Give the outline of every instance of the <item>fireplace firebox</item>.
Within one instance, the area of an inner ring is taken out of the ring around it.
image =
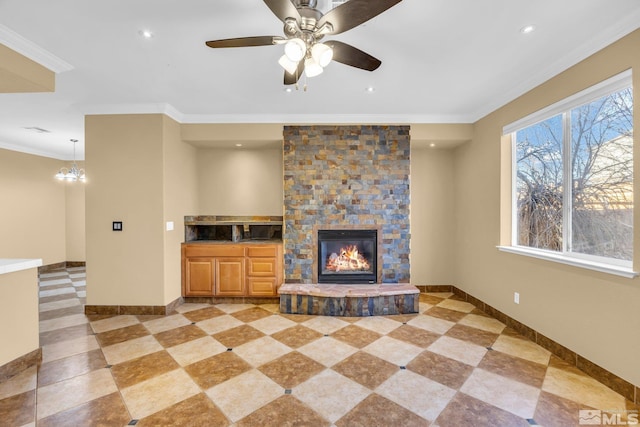
[[[377,230],[318,230],[318,257],[318,283],[328,283],[347,284],[368,283],[372,284],[377,283]]]

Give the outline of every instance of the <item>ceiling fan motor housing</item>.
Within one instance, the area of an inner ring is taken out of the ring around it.
[[[298,9],[303,7],[310,8],[315,8],[317,5],[317,0],[294,0],[294,4]]]

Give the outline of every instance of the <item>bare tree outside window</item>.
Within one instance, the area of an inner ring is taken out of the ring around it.
[[[517,244],[546,250],[572,252],[630,261],[633,253],[633,100],[631,88],[627,88],[543,121],[516,132],[516,146]],[[564,173],[566,162],[570,162],[570,177]],[[563,218],[564,211],[568,206],[570,213],[569,218]],[[571,134],[565,135],[564,129],[569,129]]]
[[[518,220],[518,245],[557,251],[562,251],[563,221],[563,169],[562,154],[563,150],[562,125],[562,116],[558,115],[517,132],[516,152],[517,158],[517,198]]]

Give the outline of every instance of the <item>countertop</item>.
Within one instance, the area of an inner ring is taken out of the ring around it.
[[[24,270],[32,268],[36,268],[42,266],[42,259],[24,259],[4,258],[0,258],[0,274],[5,274]]]
[[[262,244],[266,245],[281,244],[284,242],[279,239],[273,239],[265,240],[257,239],[255,240],[247,239],[244,240],[237,241],[217,240],[203,240],[187,241],[182,243],[183,245],[186,244],[207,245],[207,244],[211,245],[212,244],[217,245],[221,244],[225,245],[244,244]]]

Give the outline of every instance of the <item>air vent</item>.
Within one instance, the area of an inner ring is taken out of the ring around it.
[[[24,127],[24,129],[38,133],[52,133],[49,130],[38,127]]]

